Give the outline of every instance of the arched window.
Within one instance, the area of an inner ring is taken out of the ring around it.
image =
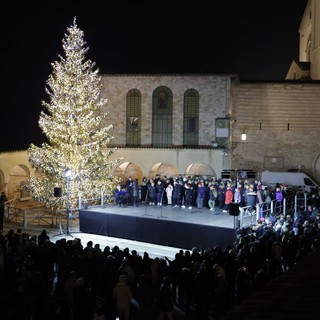
[[[194,146],[198,146],[199,142],[199,93],[194,89],[188,89],[184,94],[183,117],[183,145],[191,147]]]
[[[137,147],[141,145],[141,95],[140,91],[136,89],[133,89],[128,92],[127,96],[126,109],[126,145],[128,146]]]
[[[152,147],[172,147],[172,91],[167,87],[161,86],[156,89],[153,93],[152,118]]]

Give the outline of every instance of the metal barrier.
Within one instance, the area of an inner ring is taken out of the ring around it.
[[[5,214],[4,216],[6,221],[17,224],[21,226],[25,226],[25,213],[23,209],[17,208],[13,206],[9,206],[13,203],[10,204],[6,203],[5,206]]]
[[[28,222],[30,224],[35,224],[43,226],[52,227],[55,225],[54,220],[54,215],[52,210],[44,208],[32,208],[28,209],[24,209],[24,226],[27,226]]]
[[[294,201],[294,214],[296,219],[301,208],[304,211],[308,210],[307,209],[308,200],[309,198],[307,193],[305,192],[299,191],[298,193],[297,191]]]
[[[54,210],[54,208],[49,208],[45,206],[38,206],[34,207],[20,208],[16,207],[17,199],[9,200],[5,205],[5,220],[11,223],[16,224],[22,227],[25,227],[30,224],[34,224],[39,225],[45,227],[60,227],[65,224],[67,219],[66,210]],[[78,209],[72,209],[69,218],[69,222],[79,219]]]
[[[243,229],[250,228],[261,218],[266,218],[271,215],[275,215],[277,216],[281,214],[285,215],[289,214],[292,215],[292,214],[296,217],[300,209],[305,211],[307,208],[308,198],[308,194],[304,192],[298,192],[294,195],[284,197],[283,201],[278,204],[275,199],[269,203],[263,202],[261,206],[258,203],[253,210],[250,206],[241,207],[239,211],[238,224],[239,229]]]

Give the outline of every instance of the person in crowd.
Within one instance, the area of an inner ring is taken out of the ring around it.
[[[131,176],[129,176],[126,182],[127,197],[128,203],[129,205],[133,204],[133,180]]]
[[[259,208],[258,217],[259,218],[264,216],[264,203],[265,201],[264,186],[260,184],[258,184],[256,194],[257,199],[256,200],[257,203]]]
[[[230,206],[230,205],[233,201],[233,193],[230,185],[228,185],[225,193],[225,204],[223,210],[223,212],[229,212]]]
[[[121,185],[119,182],[114,190],[114,192],[115,204],[120,206],[122,203],[122,196],[121,192],[122,190]]]
[[[275,209],[276,215],[279,215],[281,212],[283,204],[283,197],[284,199],[283,193],[280,186],[278,186],[277,188],[276,186],[275,197],[275,201],[276,199],[275,205]]]
[[[186,206],[185,203],[185,190],[187,183],[188,185],[188,180],[185,176],[180,183],[180,198],[179,200],[181,207]]]
[[[209,198],[208,203],[210,212],[211,211],[215,211],[215,205],[217,197],[218,193],[217,195],[217,189],[216,191],[215,185],[211,184],[209,190]]]
[[[155,319],[155,309],[154,307],[155,293],[153,289],[151,280],[149,276],[145,274],[141,274],[139,278],[135,292],[135,298],[139,304],[141,316],[141,320],[146,320]]]
[[[204,182],[199,182],[197,188],[197,196],[196,201],[198,210],[199,209],[203,209],[204,200],[206,191],[205,187]]]
[[[164,277],[162,283],[161,283],[159,292],[156,298],[159,309],[160,314],[159,315],[159,320],[163,320],[165,319],[169,320],[173,320],[173,311],[174,307],[173,300],[171,293],[171,289],[170,287],[171,285],[169,277]]]
[[[226,188],[224,183],[222,181],[219,185],[218,192],[217,190],[218,194],[218,199],[219,207],[222,211],[224,209],[225,203],[225,196]]]
[[[73,320],[73,314],[75,306],[74,305],[74,297],[73,293],[74,289],[77,285],[77,277],[76,273],[72,270],[68,272],[68,277],[65,282],[63,288],[63,298],[66,305],[67,310],[65,311]]]
[[[196,313],[197,319],[202,320],[209,318],[209,314],[210,306],[213,300],[213,282],[211,274],[203,262],[198,269],[194,277],[194,296],[196,303]]]
[[[181,188],[178,180],[175,180],[173,186],[173,205],[174,207],[178,207],[180,204],[180,196]]]
[[[143,177],[141,183],[140,187],[141,191],[141,203],[145,203],[146,201],[148,186],[148,179],[145,177]]]
[[[310,195],[310,205],[313,207],[311,208],[315,208],[319,209],[320,207],[320,189],[315,188],[315,190],[314,188]]]
[[[38,244],[40,245],[44,245],[46,241],[49,241],[50,239],[50,238],[47,233],[47,230],[45,229],[43,229],[40,234],[37,238]]]
[[[136,179],[138,178],[134,179],[133,184],[133,205],[137,207],[139,206],[139,197],[140,191],[138,179]]]
[[[169,182],[165,190],[166,191],[167,201],[167,205],[170,205],[171,207],[172,203],[173,187],[171,183],[172,182]]]
[[[116,309],[117,317],[122,320],[129,320],[130,318],[131,306],[131,301],[133,297],[132,291],[130,287],[127,283],[127,275],[123,274],[119,274],[119,280],[118,282],[113,289],[113,297],[115,301],[116,305]]]
[[[157,204],[158,206],[162,206],[163,202],[161,201],[163,201],[164,187],[163,182],[159,179],[156,186],[156,194]]]
[[[273,195],[271,191],[272,190],[269,190],[268,186],[264,186],[263,189],[263,198],[265,199],[264,202],[264,209],[265,215],[269,216],[271,206],[271,202],[273,199]]]
[[[191,206],[192,200],[192,191],[191,186],[190,184],[186,184],[185,189],[185,197],[184,204],[180,207],[185,208],[192,209],[192,204]]]
[[[251,213],[255,212],[256,200],[256,192],[254,191],[254,187],[251,183],[248,187],[248,189],[246,195],[246,204],[248,208],[248,212]]]
[[[234,201],[235,203],[239,203],[239,206],[242,207],[242,203],[241,205],[242,200],[241,189],[241,185],[238,184],[236,188],[235,187],[234,196]]]
[[[156,202],[156,190],[155,183],[152,181],[148,189],[148,193],[149,205],[150,205],[154,206]]]
[[[173,185],[173,180],[170,178],[166,176],[164,176],[164,178],[162,182],[163,182],[164,189],[162,203],[164,205],[168,205],[168,201],[166,189],[169,184]],[[172,197],[171,199],[171,205],[172,203]]]
[[[214,313],[216,317],[222,316],[227,307],[228,303],[228,285],[226,277],[226,273],[223,266],[222,266],[217,263],[215,264],[214,264],[212,269],[213,273],[213,299],[215,307]]]
[[[91,316],[92,318],[93,312],[93,302],[92,300],[90,287],[88,283],[84,278],[80,277],[76,279],[76,282],[72,292],[73,294],[73,319],[76,320],[90,319]]]

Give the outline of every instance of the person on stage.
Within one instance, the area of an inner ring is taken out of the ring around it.
[[[185,199],[184,203],[181,207],[183,208],[187,207],[188,209],[192,209],[192,191],[191,186],[190,184],[186,184],[185,189]]]
[[[133,204],[133,180],[131,176],[130,175],[126,182],[126,186],[127,194],[128,204]]]
[[[162,206],[163,195],[164,191],[164,186],[161,180],[158,180],[158,182],[156,188],[156,192],[157,204],[158,206]]]
[[[141,191],[141,203],[145,203],[146,202],[148,186],[148,179],[146,177],[142,177],[144,178],[142,179],[140,187]]]
[[[181,188],[180,183],[176,180],[175,182],[174,180],[173,191],[173,205],[174,207],[178,207],[180,204],[180,198]]]
[[[137,207],[139,206],[139,186],[138,179],[135,179],[133,182],[133,205]]]
[[[205,194],[206,190],[203,182],[199,182],[198,184],[197,191],[197,196],[196,200],[197,208],[199,209],[203,209],[203,204],[205,196]]]
[[[149,205],[155,205],[156,199],[156,191],[155,184],[152,180],[151,184],[148,189]]]
[[[165,190],[166,191],[167,201],[167,205],[172,205],[172,199],[173,191],[173,187],[171,183],[169,182]]]
[[[115,202],[116,205],[120,205],[121,201],[119,200],[121,200],[120,197],[121,188],[121,184],[119,183],[114,190],[114,194]]]
[[[208,204],[210,209],[208,210],[212,211],[215,211],[215,204],[217,197],[217,191],[214,185],[213,184],[210,186],[209,197]]]

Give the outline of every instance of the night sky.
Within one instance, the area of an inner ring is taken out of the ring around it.
[[[89,48],[87,58],[96,63],[96,67],[102,73],[233,73],[237,73],[241,81],[252,80],[284,80],[293,59],[299,59],[299,26],[308,0],[270,0],[266,1],[236,0],[228,1],[197,1],[191,5],[184,1],[138,1],[126,3],[122,1],[93,1],[88,5],[81,4],[73,7],[65,7],[65,3],[52,2],[56,7],[49,8],[50,2],[40,6],[30,3],[21,5],[17,3],[11,4],[7,12],[3,11],[2,32],[2,43],[4,95],[1,110],[1,137],[0,152],[27,149],[31,143],[38,145],[45,139],[38,125],[39,116],[42,109],[41,100],[48,100],[45,91],[46,82],[52,71],[51,63],[58,60],[58,54],[64,54],[61,41],[76,16],[78,27],[84,31],[84,38]],[[10,22],[4,22],[6,13],[10,16]]]

